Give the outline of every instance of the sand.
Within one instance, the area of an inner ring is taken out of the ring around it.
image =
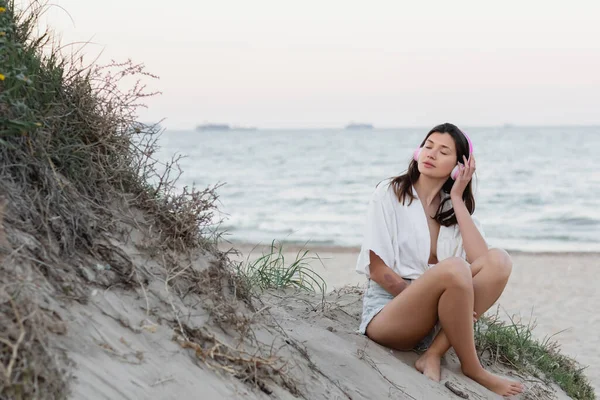
[[[52,343],[54,350],[63,350],[73,363],[72,399],[298,399],[377,399],[388,398],[430,400],[459,398],[444,385],[449,382],[472,399],[497,399],[501,398],[464,376],[455,354],[451,350],[445,358],[441,383],[431,381],[414,369],[417,353],[392,351],[357,333],[363,290],[358,286],[344,286],[345,283],[359,283],[352,270],[357,249],[321,248],[317,252],[323,259],[323,274],[333,289],[324,298],[292,290],[267,292],[255,301],[250,323],[241,327],[253,341],[240,341],[235,329],[215,322],[207,310],[208,298],[193,293],[180,300],[167,289],[156,263],[146,262],[144,266],[153,278],[142,287],[127,289],[119,286],[106,288],[90,286],[88,304],[75,303],[55,305],[53,310],[68,326],[65,334],[55,336]],[[271,372],[272,376],[246,383],[211,361],[214,354],[228,347],[244,349],[246,354],[272,361],[279,372]],[[556,386],[549,388],[536,380],[519,376],[509,369],[496,366],[489,368],[496,373],[524,383],[528,390],[516,399],[568,399]],[[182,339],[174,328],[182,323],[222,342],[201,353],[181,345]],[[530,271],[562,256],[514,255],[519,271]],[[193,261],[192,268],[201,270],[210,265],[210,255]],[[234,313],[241,315],[248,312],[248,307],[240,301]],[[518,272],[513,276],[524,286],[529,275]],[[515,291],[526,289],[515,283],[506,297]],[[535,286],[553,288],[540,278]],[[131,254],[137,264],[145,261],[142,256]],[[557,324],[550,314],[547,324]],[[248,254],[249,247],[236,246]],[[549,273],[543,279],[553,280]],[[576,260],[579,256],[563,256]],[[537,302],[537,296],[527,300]],[[508,305],[518,307],[518,301]]]
[[[600,293],[596,284],[596,275],[599,267],[600,253],[530,253],[509,251],[513,260],[513,272],[503,295],[492,309],[495,313],[498,303],[500,307],[500,316],[507,320],[508,316],[522,318],[523,322],[533,321],[537,324],[533,331],[536,338],[543,339],[551,335],[561,344],[563,352],[588,367],[586,374],[597,392],[600,390],[600,314],[596,309],[600,303]],[[325,279],[330,290],[348,285],[364,286],[365,282],[364,276],[357,274],[354,269],[359,249],[355,248],[328,246],[309,246],[311,256],[319,255],[320,260],[310,260],[311,267]],[[223,243],[222,248],[235,247],[244,255],[236,257],[237,260],[253,258],[267,247],[241,243],[229,244]],[[284,255],[287,260],[293,260],[303,247],[286,245]]]
[[[449,382],[473,399],[490,399],[501,398],[462,375],[455,354],[446,356],[441,384],[427,379],[412,367],[417,357],[416,353],[392,351],[376,344],[355,332],[362,291],[356,287],[330,293],[323,302],[313,296],[291,291],[268,293],[262,297],[263,308],[275,319],[279,329],[265,321],[257,324],[254,334],[264,343],[272,344],[289,368],[287,374],[295,380],[299,393],[297,397],[272,382],[266,384],[270,395],[223,372],[209,368],[190,351],[172,340],[174,330],[160,316],[170,318],[169,301],[163,285],[158,283],[146,289],[147,300],[142,294],[117,288],[93,293],[87,305],[70,306],[65,312],[68,316],[68,333],[55,344],[63,349],[75,363],[71,399],[236,399],[374,399],[387,398],[433,400],[456,398],[443,384]],[[203,327],[215,335],[223,334],[216,327],[207,325],[207,314],[200,309],[187,306],[179,301],[173,301],[188,325]],[[534,398],[568,399],[562,392],[551,393],[540,384],[525,382]],[[494,372],[517,379],[510,370],[495,368]],[[150,315],[145,313],[147,303],[154,312]]]

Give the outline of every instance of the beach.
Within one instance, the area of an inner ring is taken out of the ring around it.
[[[405,172],[416,146],[422,145],[431,119],[463,119],[477,150],[478,172],[472,189],[489,244],[512,249],[513,274],[503,295],[488,314],[519,323],[505,325],[487,317],[473,323],[477,355],[485,370],[522,384],[524,391],[511,400],[593,400],[600,386],[599,291],[595,288],[600,226],[597,199],[600,189],[596,150],[600,144],[600,125],[580,126],[579,106],[571,127],[545,117],[560,104],[533,118],[555,126],[484,125],[458,111],[473,111],[431,77],[459,83],[457,93],[467,93],[475,105],[510,116],[510,109],[470,94],[461,77],[436,73],[449,70],[428,55],[422,58],[428,74],[422,82],[444,90],[425,90],[422,105],[417,91],[393,83],[402,71],[374,54],[399,55],[397,67],[420,59],[413,53],[402,53],[400,48],[351,55],[344,44],[327,40],[333,28],[322,2],[303,11],[324,21],[323,29],[293,10],[289,21],[269,3],[267,14],[253,3],[222,7],[222,18],[203,5],[202,12],[190,12],[189,7],[148,7],[142,1],[116,13],[105,5],[87,14],[102,24],[82,23],[92,32],[105,27],[124,46],[122,56],[102,60],[78,46],[61,45],[47,13],[57,8],[75,22],[64,7],[35,2],[21,10],[17,2],[0,3],[0,102],[0,399],[325,399],[497,399],[506,392],[473,367],[467,378],[453,349],[443,357],[440,383],[414,368],[420,351],[398,351],[379,345],[358,331],[366,278],[354,272],[369,202],[375,187],[384,179]],[[300,259],[301,272],[318,275],[328,286],[310,292],[295,268],[286,269],[264,257],[255,270],[243,268],[268,250],[272,239],[286,238],[283,249],[284,267]],[[389,113],[367,117],[394,124],[379,128],[370,123],[351,124],[344,130],[339,123],[369,108]],[[338,23],[350,8],[331,7],[336,36],[352,38],[351,47],[376,44],[372,37],[362,44]],[[156,12],[157,21],[177,24],[162,30],[170,34],[139,35],[132,21],[156,31],[147,11]],[[147,60],[151,66],[174,64],[162,87],[151,86],[160,77],[138,61]],[[139,114],[163,88],[173,109],[152,107],[150,114]],[[535,325],[534,336],[541,341],[556,340],[565,356],[551,346],[531,342],[528,329],[513,333],[522,324]],[[410,27],[400,35],[380,31],[392,40],[416,32],[407,24],[397,22],[386,9],[383,15],[395,27]],[[391,74],[379,89],[372,77],[385,75],[362,64],[384,65]],[[522,98],[505,81],[507,106]],[[191,130],[189,121],[220,116],[229,121],[206,122]],[[379,31],[349,19],[357,35]],[[156,50],[163,35],[177,57]],[[265,15],[286,26],[301,21],[296,32],[270,24]],[[183,10],[195,19],[190,25],[168,10]],[[282,39],[281,43],[256,41],[255,26],[262,35]],[[267,129],[250,128],[244,117],[264,121]],[[398,112],[427,116],[421,120],[398,119]],[[151,38],[153,46],[125,41],[134,38]],[[431,31],[431,13],[426,9],[423,26]],[[162,112],[179,127],[163,127]],[[481,81],[472,87],[495,96]],[[190,36],[189,26],[209,29]],[[440,134],[457,128],[447,125],[436,128]],[[305,52],[317,44],[318,59]],[[405,103],[391,93],[389,89],[407,96]],[[306,104],[323,114],[312,116]],[[315,43],[295,41],[314,37]],[[231,233],[238,243],[226,242]]]
[[[525,323],[529,321],[535,322],[534,336],[540,340],[555,335],[552,339],[560,343],[563,353],[574,358],[584,366],[588,366],[586,375],[590,380],[596,391],[600,390],[600,337],[597,333],[600,329],[600,316],[595,308],[600,302],[600,292],[596,286],[595,274],[598,267],[599,254],[570,252],[560,253],[530,253],[509,250],[513,263],[513,271],[507,287],[496,305],[491,308],[487,313],[495,313],[499,304],[499,314],[502,319],[516,318]],[[347,285],[364,286],[367,278],[356,273],[354,269],[359,248],[335,246],[299,246],[290,244],[283,247],[286,262],[293,261],[299,253],[309,250],[310,257],[319,257],[308,261],[311,267],[327,282],[328,290],[338,289]],[[253,259],[267,249],[267,246],[244,243],[221,243],[222,250],[232,245],[243,254],[237,256],[236,260]]]
[[[219,300],[234,306],[229,317],[241,325],[227,324],[227,315],[211,305],[211,296],[192,294],[183,297],[175,296],[161,280],[152,279],[138,288],[109,287],[103,290],[92,289],[87,304],[71,304],[66,307],[55,306],[52,310],[64,320],[67,330],[52,339],[52,349],[65,351],[73,365],[70,398],[127,399],[153,398],[168,399],[200,398],[205,399],[367,399],[391,398],[421,400],[442,400],[451,398],[503,399],[462,374],[457,356],[451,349],[443,360],[441,382],[432,381],[414,368],[417,352],[395,351],[379,345],[356,332],[361,310],[362,288],[349,286],[332,290],[324,296],[291,288],[265,290],[249,304],[226,295]],[[542,399],[565,400],[569,398],[556,384],[549,385],[506,366],[483,359],[486,368],[494,373],[524,383],[525,393],[508,399]],[[188,259],[193,270],[208,271],[215,261],[214,254]],[[161,266],[138,253],[136,263],[143,264],[151,274],[161,274]],[[351,259],[353,251],[329,248],[328,269],[340,253]],[[120,244],[124,251],[133,255],[133,247]]]

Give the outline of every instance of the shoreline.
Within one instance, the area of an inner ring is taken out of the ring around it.
[[[304,245],[294,242],[276,241],[277,245],[281,244],[285,252],[296,252],[304,250],[308,250],[318,254],[319,251],[326,253],[342,254],[355,253],[360,252],[360,246],[327,245],[325,244],[312,244],[308,243]],[[600,251],[532,251],[504,248],[510,255],[537,256],[550,256],[554,255],[567,256],[595,256],[600,257]],[[223,238],[220,247],[223,248],[228,246],[233,248],[242,249],[253,249],[255,248],[261,250],[271,248],[271,243],[257,243],[242,241],[230,241]]]

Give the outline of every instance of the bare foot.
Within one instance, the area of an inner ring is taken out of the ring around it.
[[[482,368],[475,373],[470,374],[464,371],[465,375],[479,383],[490,390],[502,396],[510,396],[518,394],[523,391],[523,384],[497,376]]]
[[[420,356],[415,363],[416,369],[422,373],[430,379],[439,382],[441,378],[441,359],[440,355],[432,354],[430,352],[426,352]]]

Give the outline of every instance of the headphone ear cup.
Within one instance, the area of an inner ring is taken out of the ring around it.
[[[450,177],[454,180],[456,180],[460,172],[459,165],[457,164],[452,171],[450,175]]]
[[[420,147],[416,149],[413,154],[413,159],[416,161],[418,161],[418,159],[422,150],[422,147]]]

